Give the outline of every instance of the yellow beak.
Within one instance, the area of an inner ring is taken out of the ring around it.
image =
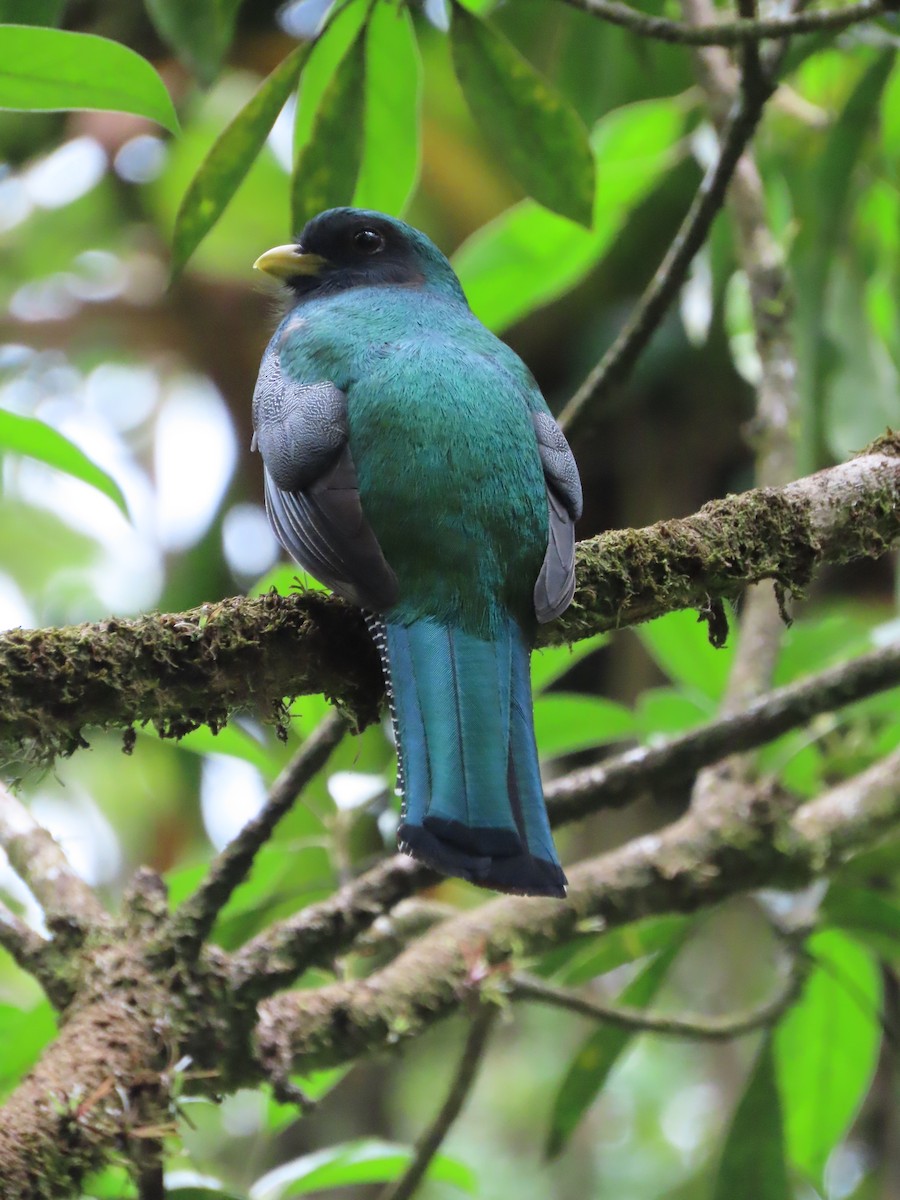
[[[285,280],[297,276],[314,276],[318,273],[327,260],[320,255],[303,252],[301,247],[291,244],[286,244],[275,247],[263,253],[253,264],[254,268],[279,279]]]

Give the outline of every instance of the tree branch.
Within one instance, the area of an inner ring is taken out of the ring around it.
[[[632,748],[601,763],[571,772],[549,783],[544,790],[551,824],[554,828],[603,808],[622,807],[641,793],[686,782],[700,769],[730,754],[759,746],[821,714],[900,684],[900,645],[884,648],[770,693],[741,713],[732,713],[658,746]],[[238,1003],[253,1003],[292,983],[307,968],[328,963],[354,943],[382,914],[440,877],[403,855],[392,857],[345,886],[338,894],[266,929],[234,955],[230,972]]]
[[[91,889],[75,873],[57,842],[35,821],[26,807],[0,783],[0,845],[5,849],[12,867],[29,887],[44,910],[48,925],[56,936],[74,935],[77,939],[80,927],[105,922],[107,914]]]
[[[363,980],[337,983],[315,991],[283,994],[261,1004],[255,1051],[265,1073],[305,1070],[345,1061],[412,1037],[456,1009],[464,996],[477,991],[486,974],[515,958],[537,954],[571,937],[588,918],[610,929],[642,917],[670,912],[688,912],[761,886],[801,887],[868,848],[900,819],[900,750],[888,759],[802,808],[785,820],[775,804],[758,794],[743,811],[687,816],[659,834],[648,835],[569,870],[571,888],[566,902],[503,897],[443,924],[418,940],[385,968]]]
[[[328,714],[275,781],[270,790],[264,808],[215,859],[201,885],[180,907],[163,934],[164,943],[173,947],[180,958],[190,960],[196,957],[209,934],[219,913],[250,870],[257,853],[271,835],[277,823],[293,804],[300,792],[324,765],[347,731],[346,722],[338,712]]]
[[[792,35],[836,31],[880,15],[887,10],[883,0],[867,0],[838,9],[829,9],[777,19],[724,21],[698,25],[685,25],[665,18],[649,16],[615,0],[565,0],[569,5],[615,25],[623,27],[638,35],[667,42],[696,46],[732,46],[774,38],[781,38]]]
[[[39,980],[46,989],[50,988],[58,994],[59,963],[54,955],[52,945],[32,929],[5,905],[0,900],[0,944],[21,968]],[[70,996],[66,990],[65,999]]]
[[[80,982],[77,1005],[73,1005],[58,1037],[4,1105],[0,1117],[0,1195],[18,1200],[68,1200],[88,1173],[101,1168],[116,1149],[140,1154],[140,1142],[134,1141],[131,1131],[144,1125],[159,1125],[166,1115],[166,1097],[161,1070],[166,1058],[166,1041],[181,1016],[182,999],[168,989],[168,978],[148,970],[141,958],[134,929],[107,930],[108,941],[95,929],[96,940],[88,957],[77,965]],[[128,934],[131,941],[116,941]]]
[[[700,770],[728,755],[756,748],[803,724],[820,713],[833,711],[864,697],[900,684],[900,644],[881,648],[833,668],[780,688],[757,700],[741,712],[731,712],[661,745],[637,747],[597,764],[573,771],[551,782],[545,790],[551,822],[554,826],[579,818],[600,808],[622,807],[640,793],[683,783]]]
[[[597,404],[626,379],[684,283],[690,264],[706,239],[714,218],[724,203],[727,190],[735,169],[756,128],[774,87],[760,76],[754,76],[739,93],[721,137],[718,159],[703,177],[692,203],[662,261],[622,330],[599,362],[565,406],[558,419],[562,428],[567,430],[589,410],[596,419]]]
[[[359,610],[319,591],[309,591],[289,597],[232,598],[174,614],[151,614],[132,620],[111,619],[100,623],[41,630],[13,630],[0,634],[0,745],[10,746],[17,757],[40,761],[84,747],[84,726],[126,729],[126,750],[133,744],[133,724],[152,724],[164,737],[178,737],[206,723],[216,732],[235,711],[252,708],[278,722],[285,720],[283,697],[321,692],[365,722],[375,721],[382,688],[380,663]]]
[[[809,970],[809,962],[799,957],[793,960],[790,972],[779,990],[764,1003],[746,1011],[724,1016],[687,1015],[671,1016],[649,1013],[640,1008],[604,1004],[567,989],[556,987],[534,977],[518,974],[511,978],[509,992],[513,999],[524,999],[561,1008],[619,1028],[693,1040],[718,1041],[729,1040],[775,1024],[786,1011],[800,999]]]
[[[544,641],[553,644],[568,643],[599,632],[641,622],[679,608],[707,609],[711,599],[736,597],[748,585],[770,577],[788,591],[803,592],[820,562],[844,562],[885,552],[900,534],[900,440],[892,434],[858,458],[777,489],[762,488],[710,502],[691,517],[660,522],[644,529],[609,532],[579,544],[576,595],[564,617],[542,631]]]
[[[398,854],[384,861],[319,904],[310,905],[292,917],[268,928],[235,953],[231,961],[230,977],[236,1004],[249,1005],[291,983],[310,966],[326,964],[344,950],[382,914],[417,890],[439,880],[439,876],[407,856]]]
[[[309,592],[298,596],[230,600],[181,613],[51,630],[11,631],[0,636],[0,745],[30,744],[33,757],[46,759],[82,744],[84,726],[131,729],[132,723],[151,722],[163,733],[175,737],[205,722],[218,729],[233,712],[255,705],[263,713],[282,713],[282,699],[321,691],[336,699],[362,724],[375,719],[383,690],[380,666],[359,612],[332,597]],[[773,577],[787,590],[802,591],[818,564],[879,555],[900,537],[900,438],[882,438],[865,455],[780,489],[759,489],[710,503],[691,517],[661,522],[645,529],[610,532],[581,543],[578,549],[578,591],[566,615],[540,633],[545,644],[559,644],[649,619],[678,608],[707,608],[711,598],[733,598],[750,583]]]
[[[148,1128],[163,1129],[168,1114],[172,1053],[190,1057],[196,1067],[190,1090],[213,1094],[245,1084],[287,1077],[292,1070],[347,1060],[413,1036],[458,1007],[508,961],[532,954],[573,936],[586,920],[610,928],[652,913],[693,910],[752,887],[800,885],[840,864],[895,826],[900,810],[900,751],[787,818],[763,797],[738,813],[718,813],[715,820],[688,816],[660,834],[645,837],[571,870],[572,890],[567,902],[501,898],[458,916],[427,933],[375,975],[269,1000],[261,1005],[252,1048],[246,1043],[252,1024],[228,985],[229,957],[213,947],[191,968],[173,975],[152,968],[148,951],[157,941],[166,914],[161,884],[150,875],[141,876],[123,908],[123,926],[94,936],[85,955],[78,1000],[59,1037],[0,1114],[0,1194],[27,1200],[52,1200],[68,1196],[72,1184]]]
[[[484,1005],[472,1020],[456,1073],[444,1102],[432,1123],[417,1140],[413,1159],[402,1176],[383,1190],[377,1200],[410,1200],[462,1109],[475,1081],[498,1010],[491,1005]]]

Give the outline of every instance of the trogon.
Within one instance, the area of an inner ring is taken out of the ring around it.
[[[439,871],[505,892],[563,897],[566,884],[548,824],[534,734],[529,665],[537,625],[561,615],[574,596],[575,523],[583,507],[580,478],[570,449],[524,362],[474,316],[449,261],[425,235],[402,221],[371,211],[337,207],[308,222],[296,242],[266,251],[254,266],[286,283],[292,303],[263,356],[253,402],[254,444],[263,456],[267,513],[280,543],[303,568],[365,611],[382,659],[398,754],[398,791],[403,799],[398,838],[401,849]]]

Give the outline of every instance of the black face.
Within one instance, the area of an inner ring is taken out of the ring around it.
[[[354,209],[333,209],[313,218],[302,232],[297,242],[303,253],[319,255],[324,261],[315,274],[292,277],[287,282],[294,291],[301,295],[334,291],[363,285],[420,283],[424,279],[422,266],[414,244],[402,228],[388,218]]]

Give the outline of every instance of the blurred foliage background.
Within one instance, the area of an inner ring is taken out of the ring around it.
[[[250,271],[258,253],[287,239],[310,197],[291,183],[292,150],[325,160],[324,198],[401,213],[450,253],[476,312],[522,354],[557,412],[615,335],[671,239],[716,145],[687,48],[650,42],[553,0],[474,5],[566,99],[590,133],[598,177],[592,229],[543,207],[495,145],[517,131],[502,115],[475,120],[454,72],[444,5],[293,4],[146,0],[1,0],[0,19],[103,35],[153,62],[177,106],[180,131],[122,111],[0,112],[0,413],[42,421],[87,457],[54,459],[46,439],[30,453],[0,424],[0,628],[73,623],[293,585],[264,519],[259,460],[250,456],[250,394],[280,303]],[[741,1137],[769,1139],[792,1181],[767,1195],[872,1200],[900,1191],[900,1118],[894,1050],[900,922],[897,847],[888,845],[812,896],[748,898],[694,919],[652,923],[532,965],[541,973],[612,998],[644,981],[643,1001],[665,1012],[732,1013],[765,999],[777,979],[775,924],[816,922],[814,980],[776,1035],[772,1055],[785,1123],[757,1058],[760,1034],[717,1045],[630,1035],[591,1049],[592,1023],[544,1008],[519,1009],[496,1031],[474,1094],[422,1195],[627,1200],[739,1195],[722,1183],[722,1141],[743,1094]],[[840,461],[898,421],[900,254],[900,82],[894,21],[797,42],[755,143],[772,228],[793,275],[802,409],[796,437],[802,471]],[[753,454],[746,437],[758,372],[745,276],[737,266],[729,220],[720,216],[671,312],[623,392],[570,433],[587,496],[580,536],[691,512],[708,499],[753,485]],[[112,904],[139,863],[164,872],[175,900],[189,892],[209,859],[259,807],[268,784],[327,709],[321,698],[296,704],[287,746],[253,714],[214,737],[204,729],[173,745],[142,729],[130,759],[116,737],[92,736],[90,749],[44,773],[9,762],[33,810]],[[304,1082],[323,1102],[305,1121],[261,1091],[183,1107],[183,1147],[173,1142],[170,1185],[259,1200],[393,1176],[402,1157],[379,1143],[409,1145],[444,1094],[464,1032],[455,1020],[397,1058]],[[535,656],[536,730],[548,772],[689,728],[715,715],[734,644],[714,652],[692,614],[675,614],[639,630]],[[380,727],[346,742],[286,819],[220,920],[214,937],[227,948],[332,889],[394,846],[393,752]],[[900,635],[893,560],[819,577],[786,636],[776,682],[789,682]],[[764,767],[785,787],[809,796],[861,769],[900,742],[896,693],[887,693],[786,736],[765,750]],[[247,155],[248,174],[196,250],[203,208],[182,209],[206,154],[272,71],[287,97]],[[34,984],[0,951],[0,1090],[9,1091],[54,1032],[51,1009]],[[564,861],[657,828],[683,810],[688,795],[675,790],[560,833]],[[9,868],[0,868],[0,892],[39,925],[40,910]],[[87,1196],[132,1196],[124,1168],[84,1183]],[[341,60],[368,14],[370,38],[335,96]],[[475,905],[480,894],[449,880],[433,896],[447,905]],[[327,33],[285,69],[327,16]],[[335,970],[366,972],[366,956],[355,955]],[[265,1176],[289,1160],[294,1174]]]

